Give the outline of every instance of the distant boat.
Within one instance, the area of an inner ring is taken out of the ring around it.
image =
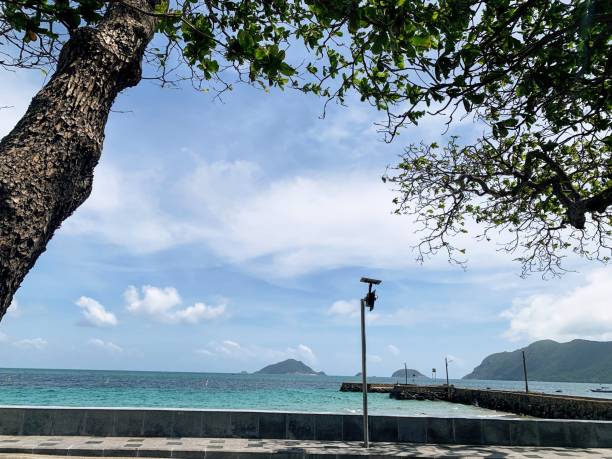
[[[591,389],[591,392],[600,393],[612,393],[612,389],[607,388],[602,386],[601,388]]]

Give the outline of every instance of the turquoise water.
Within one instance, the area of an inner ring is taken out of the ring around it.
[[[0,369],[0,405],[69,406],[104,407],[155,407],[318,412],[361,413],[361,393],[339,393],[340,382],[360,380],[354,377],[320,376],[294,376],[192,373],[68,370]],[[388,394],[369,394],[369,405],[371,414],[484,417],[503,416],[507,414],[479,408],[443,402],[417,401],[398,401],[389,398]],[[534,391],[551,392],[562,389],[565,394],[584,395],[596,395],[589,392],[594,384],[534,383],[529,388]],[[451,381],[458,386],[519,389],[523,387],[520,382],[494,381],[461,381]],[[371,378],[371,382],[396,382],[390,378]]]

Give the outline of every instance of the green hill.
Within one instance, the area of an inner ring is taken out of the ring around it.
[[[413,378],[420,379],[431,379],[421,373],[417,370],[408,368],[407,371],[409,381]],[[406,371],[405,368],[401,368],[403,369],[396,370],[391,376],[393,378],[405,378]]]
[[[311,375],[325,375],[325,372],[317,372],[302,362],[294,359],[286,359],[288,360],[269,365],[256,372],[256,374],[288,374]]]
[[[544,340],[535,342],[524,348],[509,352],[494,353],[486,358],[469,374],[462,379],[501,380],[523,380],[522,351],[525,351],[528,376],[529,380],[566,382],[612,383],[612,342],[601,342],[582,340],[575,340],[562,344],[552,340]]]

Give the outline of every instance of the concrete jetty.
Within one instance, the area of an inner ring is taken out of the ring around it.
[[[368,392],[377,393],[391,393],[396,384],[378,383],[368,383],[367,388]],[[362,392],[362,383],[344,382],[341,384],[340,391],[343,392]]]
[[[376,392],[389,393],[390,397],[399,400],[437,400],[476,406],[499,411],[541,418],[556,419],[574,419],[612,421],[612,399],[608,399],[529,392],[509,391],[485,389],[473,389],[442,385],[368,384],[368,392]],[[362,383],[343,383],[340,390],[358,392],[362,390]]]

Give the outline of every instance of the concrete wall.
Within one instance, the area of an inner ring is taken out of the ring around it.
[[[155,409],[56,408],[0,407],[0,435],[65,435],[180,437],[224,437],[331,440],[357,441],[362,439],[362,418],[358,415],[303,413]],[[449,418],[370,416],[370,437],[372,441],[490,445],[594,447],[612,447],[612,422],[513,419]]]
[[[463,404],[476,405],[485,408],[543,418],[560,419],[607,420],[612,420],[612,400],[583,397],[504,391],[452,388],[450,401]]]
[[[591,420],[612,421],[612,400],[608,399],[582,397],[563,395],[480,389],[457,388],[451,385],[449,398],[446,385],[429,386],[395,385],[390,393],[390,397],[400,400],[442,400],[469,405],[473,405],[494,410],[547,419]]]

